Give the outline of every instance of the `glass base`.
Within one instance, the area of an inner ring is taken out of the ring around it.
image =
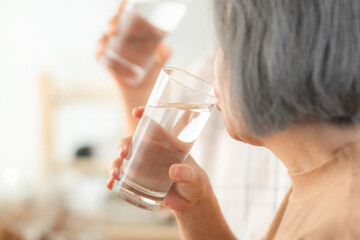
[[[156,196],[159,194],[153,194],[148,190],[142,188],[130,183],[127,183],[127,181],[119,180],[120,181],[115,181],[114,184],[112,191],[118,196],[129,203],[137,207],[147,210],[153,211],[159,209],[163,201],[164,197],[162,197]]]

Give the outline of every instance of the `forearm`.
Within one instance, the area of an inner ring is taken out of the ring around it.
[[[178,212],[174,211],[182,238],[182,239],[187,240],[195,240],[199,239],[216,240],[222,239],[223,240],[232,240],[236,238],[231,231],[224,218],[222,214],[219,206],[215,196],[212,191],[209,197],[203,200],[193,207],[189,209],[184,212]]]

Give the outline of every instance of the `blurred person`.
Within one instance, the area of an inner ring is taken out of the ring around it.
[[[206,171],[210,178],[215,192],[219,199],[219,203],[226,219],[237,236],[243,239],[254,239],[259,238],[266,228],[268,223],[274,215],[276,210],[287,190],[289,185],[289,181],[286,169],[269,150],[262,148],[257,148],[248,144],[236,142],[228,135],[220,112],[214,110],[200,137],[191,152],[198,162]],[[135,107],[145,105],[162,66],[166,63],[171,54],[171,49],[161,42],[157,49],[157,55],[155,63],[140,85],[135,87],[128,84],[121,74],[112,66],[108,66],[109,71],[120,87],[125,108],[126,130],[129,135],[134,133],[138,121],[131,114],[131,110]],[[121,3],[118,12],[109,22],[107,30],[99,40],[96,56],[99,60],[106,48],[108,39],[118,31],[117,25],[125,3]],[[194,63],[191,67],[195,73],[210,82],[214,81],[214,54],[210,54],[201,61]]]
[[[360,239],[360,71],[360,2],[352,0],[340,1],[323,1],[319,0],[303,1],[214,0],[215,22],[220,45],[216,60],[216,76],[215,89],[219,97],[218,108],[222,112],[228,132],[234,139],[258,146],[264,146],[274,152],[288,169],[292,184],[263,239]],[[176,217],[183,239],[235,239],[223,216],[206,173],[198,166],[190,155],[183,164],[173,164],[169,170],[169,176],[175,183],[164,200],[164,205],[172,209]],[[126,156],[131,137],[121,140],[123,152],[113,162],[108,183],[109,189],[118,175],[122,160]],[[139,119],[145,108],[138,108],[133,111],[133,115]]]

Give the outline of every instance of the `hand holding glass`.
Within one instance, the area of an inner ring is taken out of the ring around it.
[[[142,80],[155,61],[156,50],[168,32],[172,32],[183,17],[186,11],[189,0],[133,0],[125,3],[122,11],[117,20],[117,29],[116,34],[112,36],[108,39],[107,46],[101,60],[108,68],[119,74],[126,83],[133,86],[140,84]]]
[[[188,155],[191,148],[195,141],[199,136],[210,115],[211,110],[215,104],[217,99],[211,85],[195,76],[176,68],[164,67],[161,72],[149,99],[142,117],[138,125],[129,148],[129,153],[121,166],[119,179],[113,184],[113,191],[120,197],[134,205],[149,210],[154,210],[160,207],[164,198],[172,184],[168,172],[171,165],[183,162]]]

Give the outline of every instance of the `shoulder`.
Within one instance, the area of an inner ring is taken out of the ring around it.
[[[349,206],[346,219],[344,233],[345,235],[343,239],[360,239],[360,169],[357,169],[353,174],[350,193],[349,198]]]

